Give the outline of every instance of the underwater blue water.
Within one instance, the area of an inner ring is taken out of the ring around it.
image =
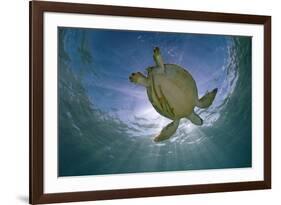
[[[251,37],[151,32],[111,30],[72,28],[59,27],[58,32],[59,42],[58,46],[59,118],[59,165],[58,176],[95,175],[125,173],[191,170],[233,168],[252,167],[251,126]],[[188,70],[196,81],[200,97],[215,88],[219,89],[213,104],[207,109],[195,109],[204,121],[202,126],[193,125],[188,119],[182,119],[176,133],[170,139],[157,144],[152,140],[170,120],[162,116],[155,111],[148,99],[145,88],[131,83],[128,78],[131,73],[138,71],[145,73],[145,68],[154,65],[152,54],[155,46],[160,48],[165,63],[177,64]]]

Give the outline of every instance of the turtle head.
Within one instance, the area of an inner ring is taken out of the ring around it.
[[[156,58],[161,55],[159,47],[155,47],[153,50],[153,54],[154,58]]]
[[[161,55],[159,47],[155,47],[153,50],[153,58],[157,66],[158,67],[159,67],[161,72],[164,72],[165,68],[164,70],[164,63],[162,58]]]

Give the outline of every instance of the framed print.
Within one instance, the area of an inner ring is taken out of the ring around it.
[[[50,2],[30,1],[30,203],[34,204],[141,197],[234,191],[271,188],[271,16],[265,16],[141,8]]]

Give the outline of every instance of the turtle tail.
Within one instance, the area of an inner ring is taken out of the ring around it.
[[[208,108],[213,102],[218,90],[218,88],[216,88],[210,92],[207,92],[203,97],[199,99],[196,105],[197,107],[202,108]]]

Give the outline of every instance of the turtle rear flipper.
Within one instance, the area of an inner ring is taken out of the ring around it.
[[[203,124],[203,120],[201,119],[199,115],[197,115],[194,111],[187,117],[193,124],[198,125],[202,125]]]
[[[201,98],[197,101],[196,106],[200,108],[206,108],[210,106],[212,104],[215,97],[217,93],[218,88],[216,88],[210,92],[208,92]]]
[[[154,139],[155,142],[159,142],[170,138],[176,131],[179,125],[180,120],[178,120],[180,119],[176,120],[172,122],[162,129],[161,133],[157,136]]]

